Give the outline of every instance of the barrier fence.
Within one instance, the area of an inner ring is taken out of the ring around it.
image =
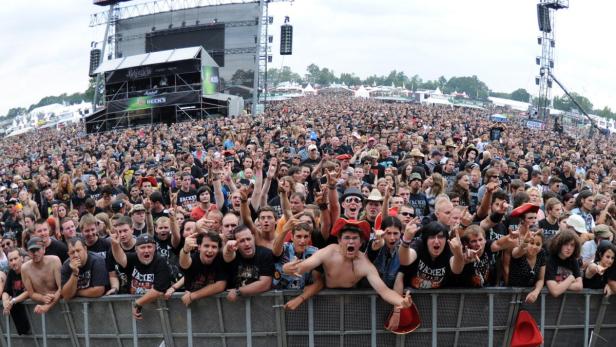
[[[236,302],[230,302],[222,295],[193,302],[187,309],[181,301],[181,293],[174,295],[171,299],[144,306],[142,321],[132,319],[131,308],[135,297],[127,295],[111,296],[92,300],[80,299],[59,302],[51,311],[43,315],[33,314],[34,302],[25,302],[32,330],[32,335],[18,335],[9,316],[5,316],[2,326],[2,347],[27,346],[45,347],[50,346],[217,346],[225,347],[238,346],[350,346],[505,346],[509,345],[518,311],[523,308],[531,313],[542,331],[545,346],[611,346],[616,339],[616,306],[599,291],[586,290],[580,293],[567,293],[558,298],[553,298],[544,290],[533,305],[523,303],[527,292],[520,288],[491,288],[487,289],[447,289],[414,291],[413,297],[421,316],[421,325],[416,331],[406,335],[395,335],[384,329],[384,322],[392,308],[372,291],[346,291],[327,290],[305,303],[295,311],[285,311],[282,305],[297,294],[296,292],[274,291],[253,297],[242,297]]]

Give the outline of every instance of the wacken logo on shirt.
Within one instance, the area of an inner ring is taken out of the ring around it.
[[[442,284],[446,274],[446,267],[436,268],[429,268],[420,258],[417,270],[417,274],[412,280],[412,286],[416,288],[421,288],[425,289],[430,288],[439,288]]]

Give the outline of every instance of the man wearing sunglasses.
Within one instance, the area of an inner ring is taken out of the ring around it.
[[[342,206],[344,216],[348,219],[355,219],[355,220],[359,218],[359,214],[363,206],[363,196],[360,190],[356,188],[348,188],[344,193],[342,197],[342,201],[341,208]]]

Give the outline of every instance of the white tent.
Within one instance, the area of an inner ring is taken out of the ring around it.
[[[357,98],[369,98],[370,96],[369,92],[362,84],[359,89],[355,91],[355,92],[354,96]]]
[[[302,93],[305,95],[312,95],[316,94],[316,92],[314,88],[312,87],[310,83],[304,88],[303,87]]]

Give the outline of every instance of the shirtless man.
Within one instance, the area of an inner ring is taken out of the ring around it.
[[[373,288],[383,299],[396,307],[410,307],[412,302],[410,296],[403,297],[387,287],[380,277],[377,270],[364,253],[360,252],[362,234],[370,233],[368,222],[350,221],[337,232],[335,225],[331,234],[338,234],[338,244],[332,244],[318,251],[306,260],[295,260],[285,264],[282,270],[287,274],[293,274],[297,276],[310,271],[322,265],[325,273],[325,287],[330,288],[352,288],[365,276]],[[360,229],[367,227],[367,231]]]
[[[34,312],[40,314],[46,313],[57,303],[61,295],[61,280],[60,271],[61,265],[60,260],[57,256],[51,255],[45,255],[45,249],[43,245],[43,240],[37,237],[32,237],[27,244],[28,251],[32,260],[31,260],[22,265],[22,277],[26,289],[31,299],[43,303],[35,306]]]

